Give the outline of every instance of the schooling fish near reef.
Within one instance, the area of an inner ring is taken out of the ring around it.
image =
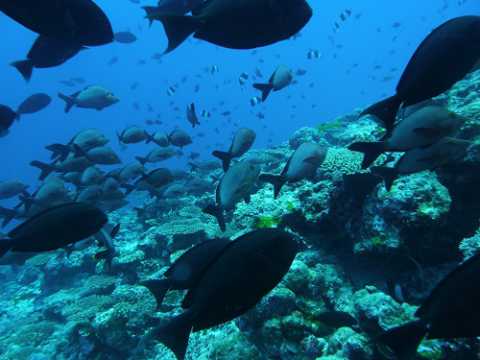
[[[0,256],[3,256],[7,251],[20,252],[41,252],[59,249],[87,238],[97,233],[107,222],[107,216],[100,210],[94,206],[83,203],[69,203],[49,208],[39,213],[18,226],[8,233],[8,238],[0,241]]]
[[[232,143],[228,152],[218,151],[213,151],[212,155],[220,159],[222,163],[224,171],[226,171],[229,169],[231,160],[234,158],[240,157],[246,153],[251,147],[255,141],[256,135],[254,131],[250,129],[246,128],[240,128],[235,134],[233,138]]]
[[[213,0],[204,3],[204,5],[193,11],[192,16],[183,16],[158,13],[156,7],[144,7],[149,21],[160,20],[165,28],[169,43],[166,52],[171,52],[187,39],[193,33],[194,37],[223,47],[235,49],[250,49],[269,45],[289,38],[300,31],[308,22],[312,16],[312,10],[305,0]]]
[[[210,328],[237,318],[252,308],[278,284],[289,270],[300,247],[291,234],[277,229],[262,229],[253,231],[239,237],[226,246],[211,263],[189,290],[182,303],[183,313],[169,320],[165,325],[161,325],[153,330],[151,335],[168,347],[175,355],[178,360],[184,359],[188,345],[190,333]]]
[[[474,67],[480,59],[480,47],[472,45],[480,43],[480,16],[463,16],[449,20],[432,31],[424,41],[419,46],[407,65],[397,86],[395,95],[367,108],[361,115],[372,115],[378,118],[384,125],[388,134],[393,129],[399,107],[413,105],[437,96],[451,88],[455,83],[465,77]],[[455,58],[451,58],[453,53]]]

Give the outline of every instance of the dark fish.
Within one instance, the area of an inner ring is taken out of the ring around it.
[[[153,150],[148,153],[146,157],[137,156],[135,157],[138,162],[143,165],[147,163],[154,163],[164,161],[169,159],[173,157],[174,156],[180,156],[183,154],[182,153],[172,148],[164,148],[160,147]]]
[[[104,12],[91,0],[44,0],[40,2],[36,0],[17,0],[13,1],[3,0],[0,3],[0,10],[8,16],[32,31],[44,36],[58,39],[74,41],[78,44],[86,46],[95,46],[107,44],[113,41],[113,32],[110,22]]]
[[[326,149],[319,145],[314,143],[302,143],[289,159],[280,175],[267,174],[265,173],[260,175],[259,179],[262,181],[271,183],[274,187],[274,197],[277,198],[283,185],[288,182],[293,183],[301,180],[310,178],[314,176],[318,168],[323,162],[326,156]]]
[[[195,9],[199,8],[206,0],[158,0],[158,7],[152,7],[156,14],[165,14],[180,15],[184,15]]]
[[[180,129],[174,129],[168,136],[169,142],[174,146],[176,146],[182,148],[192,143],[192,139],[189,134],[184,131]]]
[[[137,126],[130,126],[122,131],[121,133],[117,133],[117,136],[120,144],[134,144],[145,141],[148,139],[148,135],[145,130]]]
[[[114,40],[117,42],[125,44],[129,44],[134,43],[137,39],[138,38],[134,34],[129,31],[125,31],[121,32],[116,32],[114,35]]]
[[[23,193],[23,194],[27,193],[26,190],[29,186],[19,181],[13,180],[10,181],[6,181],[0,182],[0,199],[8,199],[16,196]]]
[[[78,145],[74,144],[75,156],[78,157],[84,157],[94,164],[103,165],[113,165],[121,163],[121,159],[118,156],[113,150],[113,149],[108,146],[96,147],[89,150],[85,151]]]
[[[406,152],[397,162],[394,167],[386,167],[384,166],[372,167],[372,173],[379,176],[384,179],[386,189],[390,190],[397,177],[401,175],[407,175],[427,170],[433,170],[438,168],[451,162],[457,161],[465,156],[468,148],[472,145],[472,142],[453,138],[445,138],[428,147],[415,149]]]
[[[187,106],[186,114],[188,122],[192,125],[192,129],[196,127],[196,125],[200,125],[197,114],[196,115],[195,104],[193,103]]]
[[[40,111],[46,108],[50,104],[52,100],[50,96],[46,94],[42,93],[36,93],[38,94],[31,95],[20,104],[17,110],[18,116],[25,114],[32,114]]]
[[[188,292],[183,300],[182,305],[184,312],[170,320],[167,324],[154,330],[154,334],[157,339],[173,351],[177,359],[181,360],[185,357],[190,333],[210,328],[237,318],[252,308],[279,283],[288,271],[298,251],[299,246],[290,234],[276,229],[263,229],[248,233],[231,242],[207,268],[198,281]]]
[[[9,128],[10,128],[14,121],[18,118],[18,114],[15,112],[9,107],[4,105],[0,105],[0,137],[3,136],[8,133]]]
[[[271,91],[278,91],[286,87],[292,83],[293,78],[292,71],[287,67],[282,65],[277,68],[270,78],[268,83],[265,84],[261,83],[257,83],[253,84],[254,88],[262,92],[262,101],[265,101],[269,95]]]
[[[157,306],[161,305],[166,294],[170,290],[182,290],[191,289],[199,280],[204,271],[210,264],[225,248],[231,241],[227,239],[213,239],[201,243],[193,247],[177,259],[164,274],[165,279],[157,280],[148,280],[140,283],[149,289],[155,297],[157,301]]]
[[[252,129],[245,128],[238,129],[233,138],[230,148],[227,152],[217,151],[213,151],[212,155],[220,159],[222,163],[224,171],[227,171],[230,165],[231,160],[234,158],[240,157],[248,151],[254,143],[256,136],[255,132]]]
[[[215,199],[215,204],[208,205],[203,211],[205,213],[214,216],[217,220],[221,230],[225,232],[226,228],[224,213],[227,210],[233,209],[239,201],[244,200],[248,203],[259,173],[259,168],[253,164],[243,161],[235,164],[227,170],[216,188]]]
[[[146,174],[145,174],[136,181],[135,185],[123,185],[127,189],[126,194],[128,194],[135,190],[144,191],[148,191],[152,197],[157,196],[155,197],[160,197],[159,189],[166,185],[170,183],[174,180],[174,176],[170,170],[166,168],[158,168]]]
[[[305,26],[312,16],[312,10],[305,0],[289,0],[273,2],[269,0],[211,0],[194,11],[192,16],[180,16],[161,13],[154,7],[144,7],[150,21],[157,20],[161,21],[165,29],[169,42],[166,52],[174,50],[192,34],[197,38],[223,47],[237,49],[249,49],[269,45],[289,38],[298,32]]]
[[[99,209],[91,205],[83,203],[69,203],[49,208],[39,213],[18,226],[8,233],[8,238],[0,241],[0,256],[3,256],[6,252],[10,250],[14,252],[41,252],[59,249],[87,238],[97,233],[108,221],[107,216]]]
[[[381,120],[389,133],[393,128],[399,107],[413,105],[439,95],[451,88],[455,83],[466,76],[480,59],[480,47],[471,45],[480,43],[480,16],[463,16],[449,20],[432,31],[424,41],[419,46],[407,65],[397,86],[395,95],[369,107],[361,115],[373,115]],[[452,59],[452,54],[455,54],[455,59]]]
[[[362,164],[362,168],[368,168],[383,152],[401,152],[424,147],[431,145],[437,142],[442,138],[455,135],[466,119],[443,107],[439,106],[426,106],[409,115],[395,126],[388,137],[376,142],[360,142],[354,143],[349,146],[349,150],[356,151],[364,153],[364,158]]]
[[[18,70],[26,81],[30,80],[34,68],[49,68],[59,66],[75,56],[82,50],[87,48],[69,40],[59,39],[47,37],[40,35],[35,41],[27,55],[26,60],[16,61],[11,64],[13,66]]]
[[[417,310],[415,316],[419,319],[397,327],[391,328],[376,338],[381,352],[402,360],[412,359],[416,358],[416,351],[422,339],[426,336],[427,339],[443,339],[468,338],[480,336],[480,313],[477,306],[480,301],[480,291],[475,285],[480,275],[480,254],[477,254],[466,261],[449,274],[435,287]]]

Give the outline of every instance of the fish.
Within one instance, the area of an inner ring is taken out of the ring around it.
[[[259,179],[261,181],[271,183],[274,187],[274,198],[277,198],[282,188],[285,183],[294,183],[301,180],[310,178],[314,176],[318,167],[322,164],[325,159],[327,151],[324,147],[314,143],[303,143],[295,151],[288,160],[280,175],[276,175],[265,173],[260,174]]]
[[[109,143],[109,141],[103,133],[97,129],[86,129],[79,132],[75,135],[72,138],[67,145],[57,143],[46,146],[46,149],[52,152],[51,159],[57,159],[60,161],[64,161],[68,156],[70,154],[75,152],[74,145],[76,145],[86,152],[96,147],[101,147]]]
[[[70,40],[58,39],[39,35],[34,42],[27,55],[25,60],[19,60],[10,64],[19,71],[23,78],[27,81],[31,79],[34,68],[52,68],[63,64],[75,56],[81,51],[88,48]]]
[[[49,106],[52,100],[50,96],[46,94],[42,93],[36,93],[26,98],[18,107],[16,111],[17,115],[17,119],[19,119],[21,115],[27,114],[31,114],[36,113],[44,109]]]
[[[147,132],[147,136],[146,143],[155,142],[158,146],[163,147],[168,147],[170,144],[168,137],[164,132],[159,132],[152,134],[148,134]]]
[[[52,176],[42,183],[40,187],[32,194],[22,193],[20,196],[21,206],[22,204],[27,212],[33,205],[39,208],[44,208],[59,204],[70,202],[71,200],[68,190],[65,185],[65,184],[60,178]]]
[[[204,271],[197,283],[190,289],[182,301],[183,313],[172,318],[165,324],[154,329],[152,335],[171,350],[178,360],[184,360],[187,349],[190,333],[210,328],[235,319],[254,307],[265,296],[276,287],[290,269],[291,265],[297,254],[299,246],[291,234],[277,229],[262,229],[247,233],[232,241]]]
[[[35,160],[29,163],[32,166],[38,168],[41,172],[39,176],[39,180],[43,180],[47,178],[51,173],[56,172],[60,173],[77,172],[83,172],[85,169],[93,164],[90,160],[83,156],[76,156],[70,153],[64,161],[56,162],[49,164],[39,161]]]
[[[164,161],[169,159],[173,157],[174,156],[180,156],[183,154],[182,153],[171,148],[161,148],[161,147],[153,150],[148,153],[145,157],[137,156],[135,158],[140,164],[144,165],[147,163],[154,163]]]
[[[253,190],[259,174],[259,169],[256,165],[242,161],[233,165],[226,171],[216,188],[215,197],[215,204],[211,204],[205,207],[202,211],[207,214],[214,216],[217,220],[219,226],[222,231],[226,231],[226,225],[224,215],[225,211],[233,209],[239,201],[243,200],[248,203],[250,200],[250,196]]]
[[[171,52],[193,34],[195,38],[203,40],[219,46],[234,49],[250,49],[270,45],[289,38],[301,30],[308,22],[312,16],[312,10],[305,0],[287,0],[280,2],[272,2],[268,0],[213,0],[207,2],[193,12],[191,16],[182,16],[159,13],[155,7],[142,7],[146,12],[147,19],[151,22],[156,20],[162,22],[168,38],[168,46],[165,53]]]
[[[101,170],[94,166],[91,166],[84,170],[84,171],[81,176],[80,181],[82,185],[87,186],[92,185],[99,184],[104,181],[106,177],[105,173],[101,171]]]
[[[246,153],[252,146],[256,138],[256,134],[253,130],[246,128],[239,128],[236,132],[233,138],[232,142],[228,151],[226,152],[216,150],[212,152],[212,155],[218,158],[222,161],[222,165],[225,172],[228,170],[232,159],[240,157]]]
[[[419,345],[423,338],[432,339],[443,339],[468,338],[480,336],[479,325],[480,315],[476,306],[480,300],[480,293],[476,286],[472,286],[480,274],[480,255],[476,254],[458,266],[438,283],[416,311],[414,316],[419,320],[414,320],[403,325],[397,326],[385,331],[376,338],[377,347],[383,354],[400,359],[414,359]]]
[[[0,11],[18,23],[36,33],[50,38],[73,41],[84,46],[98,46],[107,44],[113,42],[113,32],[111,24],[108,18],[99,6],[90,0],[45,0],[41,2],[34,0],[18,0],[14,1],[2,1],[0,4]]]
[[[113,259],[117,254],[113,241],[118,234],[120,230],[121,224],[116,224],[108,233],[105,228],[105,227],[101,229],[95,236],[97,242],[101,244],[105,249],[95,254],[95,259],[98,260],[104,259],[106,262],[108,270],[111,268]]]
[[[397,177],[401,175],[407,175],[427,170],[434,170],[449,163],[459,160],[465,156],[469,147],[472,145],[472,142],[454,138],[447,137],[428,147],[414,149],[406,152],[396,163],[394,167],[379,166],[375,166],[371,168],[372,173],[379,176],[384,180],[386,189],[389,191]]]
[[[130,126],[122,131],[121,133],[117,133],[118,140],[120,144],[134,144],[146,141],[148,139],[148,135],[145,130],[141,128],[138,126]]]
[[[7,134],[10,128],[14,122],[18,117],[18,114],[8,106],[0,104],[0,137],[1,137]]]
[[[158,5],[151,10],[158,14],[167,14],[180,15],[184,15],[196,9],[202,5],[205,0],[159,0]]]
[[[79,145],[74,144],[75,157],[84,157],[94,164],[103,165],[113,165],[118,164],[122,162],[121,160],[111,147],[107,146],[97,147],[91,149],[85,152]]]
[[[179,257],[175,261],[164,274],[164,279],[151,279],[141,282],[140,285],[145,286],[155,297],[157,304],[157,308],[161,305],[166,294],[170,290],[190,290],[199,280],[204,271],[217,256],[229,245],[231,241],[227,239],[216,239],[208,240],[194,246]]]
[[[0,182],[0,200],[10,199],[11,198],[16,196],[20,194],[28,194],[27,190],[26,190],[29,186],[17,180],[10,180],[8,181],[4,181]]]
[[[180,129],[174,129],[168,136],[169,143],[174,146],[182,148],[192,143],[192,139],[189,134],[184,131]]]
[[[393,129],[388,137],[376,142],[358,142],[351,144],[348,148],[352,151],[362,152],[364,156],[362,163],[362,169],[368,168],[383,152],[402,152],[411,150],[417,148],[422,148],[438,142],[441,138],[454,136],[466,119],[447,109],[441,106],[426,106],[414,112],[398,123]]]
[[[75,106],[80,108],[95,109],[98,111],[100,111],[107,107],[111,106],[119,102],[119,99],[110,91],[98,85],[89,86],[84,89],[73,94],[69,96],[67,96],[61,93],[58,94],[59,98],[65,101],[65,112],[67,113]]]
[[[413,105],[437,96],[448,90],[458,81],[462,79],[471,71],[480,59],[480,48],[471,45],[480,42],[480,16],[461,16],[449,20],[433,30],[421,43],[409,61],[397,85],[395,94],[365,109],[359,116],[372,115],[381,121],[388,134],[394,128],[398,108]],[[452,60],[451,54],[455,54],[455,60]]]
[[[158,190],[168,184],[174,181],[174,177],[172,173],[169,169],[165,168],[158,168],[154,170],[142,175],[133,185],[123,184],[126,189],[126,195],[130,194],[134,190],[144,191],[148,191],[152,197],[158,197],[161,195]]]
[[[114,175],[111,171],[107,176],[111,177],[123,183],[125,183],[129,181],[137,178],[145,173],[145,169],[143,165],[137,162],[133,162],[133,163],[128,164],[119,170],[117,174]]]
[[[123,32],[118,32],[114,33],[114,40],[119,43],[125,44],[129,44],[133,43],[137,41],[137,39],[136,35],[129,31],[121,31]]]
[[[197,114],[196,115],[195,105],[196,104],[192,103],[191,104],[187,106],[186,114],[188,122],[192,125],[192,128],[194,128],[198,125],[200,125]]]
[[[107,223],[108,219],[107,215],[97,208],[89,204],[81,203],[69,203],[51,207],[37,214],[16,227],[8,233],[8,237],[0,241],[0,257],[9,251],[16,252],[43,252],[55,250],[80,241],[85,239],[95,234]]]
[[[101,186],[101,185],[96,184],[98,185],[91,185],[87,187],[83,188],[76,194],[75,201],[78,202],[88,203],[95,204],[99,203],[102,199],[103,195],[103,190]]]
[[[271,76],[268,83],[262,84],[264,83],[257,83],[253,84],[254,88],[262,92],[262,101],[265,102],[272,90],[273,91],[278,91],[286,87],[292,83],[293,77],[292,71],[287,67],[281,64],[274,72]]]

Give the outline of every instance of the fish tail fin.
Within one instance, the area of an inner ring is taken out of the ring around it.
[[[414,321],[386,331],[375,339],[375,341],[380,352],[388,358],[392,358],[393,354],[395,359],[405,360],[415,358],[416,351],[420,343],[425,335],[427,330],[425,324],[421,321]]]
[[[218,158],[222,161],[222,165],[225,172],[229,169],[230,165],[231,159],[230,153],[221,151],[214,151],[213,150],[212,155]]]
[[[71,149],[69,145],[65,145],[57,143],[49,145],[45,147],[47,148],[46,149],[52,152],[51,156],[51,160],[56,159],[60,161],[64,161],[67,157],[70,152]]]
[[[145,165],[147,161],[147,158],[146,157],[136,156],[135,155],[135,159],[140,163],[143,165]]]
[[[147,280],[140,283],[140,284],[148,289],[154,296],[157,302],[157,308],[161,305],[166,294],[171,287],[171,281],[167,279],[163,279],[161,280]]]
[[[21,195],[19,196],[20,202],[16,207],[17,208],[21,206],[25,206],[24,207],[25,212],[28,212],[33,205],[34,203],[34,197],[30,195],[29,196]]]
[[[40,169],[41,172],[38,179],[42,181],[51,174],[55,169],[52,165],[48,164],[35,160],[31,162],[30,165],[39,169]]]
[[[378,175],[379,176],[384,180],[387,191],[390,191],[393,184],[397,177],[398,173],[396,169],[394,168],[382,166],[375,166],[377,167],[372,167],[371,171],[374,175]]]
[[[259,175],[259,181],[271,183],[274,187],[274,198],[277,198],[281,190],[281,189],[286,182],[285,178],[280,175],[276,175],[264,173]]]
[[[270,84],[256,83],[252,86],[256,89],[262,92],[262,100],[264,103],[268,97],[270,93],[273,89],[273,86]]]
[[[65,95],[61,93],[58,93],[58,97],[64,101],[65,101],[65,110],[64,108],[65,113],[68,113],[74,105],[75,103],[74,98],[70,96]]]
[[[154,134],[151,134],[146,131],[145,130],[146,138],[145,143],[147,144],[151,143],[154,139]]]
[[[398,95],[393,96],[374,104],[363,111],[359,116],[372,115],[380,119],[387,131],[387,134],[391,133],[395,123],[398,110],[402,102]]]
[[[13,245],[13,241],[10,239],[4,239],[0,240],[0,258],[4,256],[12,247]]]
[[[351,144],[348,148],[349,150],[363,153],[364,156],[362,162],[362,169],[366,169],[382,154],[385,148],[384,142],[380,141],[378,142],[356,142]]]
[[[73,144],[73,149],[75,158],[76,157],[86,157],[88,160],[88,156],[87,154],[79,145],[75,144]]]
[[[12,66],[18,70],[26,82],[30,81],[33,71],[34,66],[32,61],[30,60],[23,60],[19,61],[16,61],[10,64]]]
[[[168,40],[168,46],[165,52],[166,54],[174,50],[199,28],[201,26],[201,22],[196,18],[192,16],[170,15],[160,15],[156,14],[151,17],[152,19],[161,21],[164,27]],[[150,18],[147,11],[147,16],[150,20]]]
[[[212,204],[210,204],[202,210],[205,213],[213,216],[216,218],[220,228],[223,233],[226,229],[226,225],[223,212],[221,208]]]
[[[189,338],[193,325],[193,314],[191,310],[188,310],[183,313],[173,318],[165,325],[161,326],[154,330],[154,334],[155,338],[171,350],[175,355],[178,360],[183,360],[186,354]]]
[[[14,210],[2,207],[0,207],[0,217],[3,217],[2,225],[0,226],[4,227],[10,223],[17,215],[17,212]]]

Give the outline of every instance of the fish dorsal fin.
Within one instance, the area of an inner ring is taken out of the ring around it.
[[[31,217],[26,221],[19,225],[8,233],[9,238],[14,238],[21,230],[33,221],[48,213],[64,207],[70,206],[74,204],[79,204],[75,202],[69,202],[71,203],[66,203],[54,206],[43,210]]]

